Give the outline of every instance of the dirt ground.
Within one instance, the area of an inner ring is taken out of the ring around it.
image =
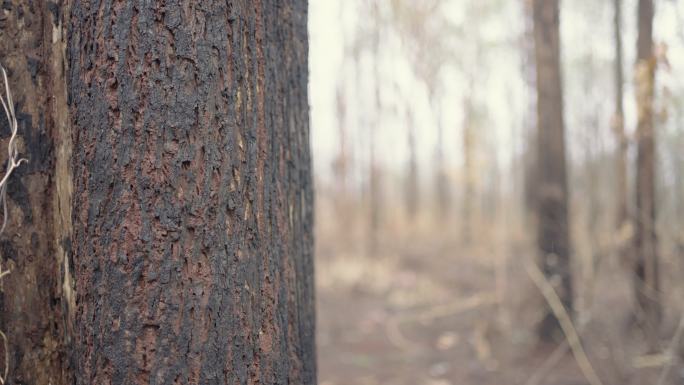
[[[522,261],[529,256],[524,246],[504,247],[482,243],[474,247],[466,247],[448,237],[413,236],[409,237],[381,236],[373,252],[349,231],[340,233],[319,227],[317,242],[317,280],[319,385],[424,385],[489,384],[560,385],[591,384],[566,345],[542,344],[535,337],[534,324],[542,298],[524,270]],[[663,330],[662,350],[649,355],[645,349],[642,334],[631,322],[630,285],[624,268],[609,259],[597,271],[592,296],[587,295],[587,285],[582,285],[585,299],[578,299],[577,306],[585,309],[577,313],[574,324],[580,331],[582,346],[601,384],[684,384],[684,368],[678,355],[668,355],[668,347],[679,321],[679,310],[669,311]],[[673,291],[674,300],[681,299],[680,293]]]

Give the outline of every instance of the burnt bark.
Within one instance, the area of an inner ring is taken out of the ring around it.
[[[653,30],[654,4],[652,0],[639,0],[638,11],[637,61],[635,73],[637,112],[637,159],[636,182],[636,217],[634,283],[638,320],[644,327],[651,350],[657,348],[658,332],[662,314],[659,291],[660,286],[656,227],[655,162],[655,134],[653,112],[654,87],[656,63],[653,44]]]
[[[65,349],[68,339],[68,323],[71,294],[68,259],[70,244],[70,178],[68,165],[70,154],[70,137],[67,114],[64,62],[65,42],[62,20],[65,5],[60,1],[11,0],[3,2],[0,12],[0,59],[7,72],[17,114],[20,156],[30,160],[14,171],[8,183],[8,210],[7,227],[0,237],[0,255],[3,268],[12,270],[2,281],[0,328],[8,335],[9,351],[1,354],[9,354],[8,384],[67,384],[69,365]],[[6,151],[10,130],[3,111],[0,117],[0,150],[3,172],[6,165]],[[4,356],[0,363],[4,371]]]
[[[75,330],[76,384],[315,384],[312,218],[313,206],[307,95],[307,0],[264,0],[133,2],[98,0],[74,3],[70,19],[68,84],[74,143],[74,226],[73,241],[77,303]]]
[[[560,57],[559,21],[560,13],[558,0],[534,0],[533,4],[536,68],[538,132],[537,143],[537,200],[538,228],[537,239],[541,265],[543,272],[558,294],[563,304],[569,312],[573,310],[568,217],[568,192],[566,174],[566,164],[563,113],[562,81]],[[545,340],[561,338],[562,334],[557,320],[547,305],[539,329],[539,336]]]

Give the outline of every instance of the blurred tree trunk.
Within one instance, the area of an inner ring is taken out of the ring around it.
[[[538,221],[538,246],[540,254],[542,269],[559,296],[563,304],[570,313],[573,309],[568,218],[568,191],[567,187],[563,114],[562,80],[560,58],[559,17],[559,0],[534,0],[533,5],[535,46],[537,75],[538,147],[537,177]],[[540,336],[543,340],[556,339],[562,337],[558,321],[547,305],[539,330]]]
[[[473,213],[475,206],[475,180],[476,174],[474,158],[474,121],[473,114],[474,114],[472,101],[467,97],[464,101],[464,124],[462,130],[462,134],[464,170],[464,182],[465,188],[463,198],[463,221],[464,225],[462,234],[465,245],[472,243],[473,223]],[[474,88],[471,81],[471,90],[475,89]]]
[[[312,188],[307,95],[307,0],[209,1],[198,2],[74,2],[70,20],[68,89],[74,138],[74,225],[73,242],[77,300],[74,344],[76,384],[315,384],[312,212]]]
[[[615,109],[613,121],[612,123],[617,143],[616,169],[616,184],[615,188],[617,211],[616,225],[619,232],[623,233],[630,222],[628,208],[628,194],[629,190],[627,176],[627,158],[628,142],[624,125],[623,88],[624,83],[623,64],[622,27],[622,4],[623,0],[614,0],[614,21],[615,67],[614,71],[615,77]],[[621,250],[622,253],[627,250]]]
[[[343,198],[346,196],[348,185],[347,181],[348,175],[348,162],[349,160],[347,138],[347,110],[345,96],[339,84],[336,95],[338,126],[339,152],[334,162],[333,169],[337,184],[339,198]]]
[[[523,59],[523,75],[529,96],[523,117],[523,152],[522,156],[523,164],[523,198],[522,207],[524,216],[522,219],[527,223],[535,217],[537,204],[536,191],[537,159],[536,146],[537,140],[536,103],[536,63],[534,37],[534,26],[532,0],[520,0],[523,2],[525,23],[525,29],[522,40]]]
[[[382,22],[377,0],[371,3],[371,11],[375,24],[373,25],[372,44],[374,59],[373,74],[375,78],[374,83],[374,100],[375,106],[374,119],[369,130],[370,140],[369,188],[370,200],[370,243],[369,248],[370,254],[374,254],[377,250],[378,234],[381,218],[381,171],[377,161],[377,136],[381,123],[382,112],[381,87],[380,83],[381,77],[380,52],[380,38]]]
[[[334,186],[337,188],[333,193],[334,206],[338,220],[338,226],[342,229],[350,228],[353,217],[354,211],[350,209],[354,203],[351,197],[350,179],[351,159],[349,152],[350,147],[348,143],[348,125],[349,119],[346,99],[344,89],[342,84],[338,84],[336,96],[338,125],[339,151],[333,162],[333,174],[335,178]],[[345,236],[350,234],[344,232],[341,236]]]
[[[67,371],[69,364],[65,349],[68,342],[68,321],[73,298],[69,283],[71,228],[71,182],[70,171],[71,135],[68,120],[67,96],[65,84],[65,31],[63,17],[66,8],[61,1],[53,2],[22,0],[4,1],[0,13],[0,59],[7,70],[18,122],[19,146],[20,156],[30,160],[17,168],[8,183],[8,211],[7,226],[0,238],[1,263],[4,270],[12,270],[2,280],[0,327],[8,336],[10,352],[5,352],[1,342],[0,375],[4,370],[4,357],[9,354],[8,384],[41,384],[64,385],[70,383]],[[3,110],[0,117],[0,154],[6,154],[10,130]],[[2,156],[2,169],[6,168],[7,158]],[[5,93],[4,83],[0,92]]]
[[[659,291],[658,253],[656,228],[655,163],[655,134],[653,112],[654,87],[656,63],[652,35],[653,29],[654,5],[653,0],[639,0],[638,11],[637,63],[635,72],[637,112],[638,121],[637,130],[636,212],[635,250],[636,254],[634,281],[638,320],[644,326],[651,350],[657,348],[658,333],[662,314]]]
[[[372,127],[370,131],[370,146],[369,181],[370,229],[369,235],[370,239],[369,250],[371,254],[375,253],[377,247],[378,237],[378,232],[380,227],[381,207],[381,200],[380,183],[381,173],[377,163],[376,144],[376,127]]]
[[[417,216],[419,201],[419,191],[417,155],[415,129],[414,121],[413,121],[411,112],[407,112],[408,135],[409,157],[408,173],[406,187],[406,201],[407,211],[409,219],[413,219]]]
[[[446,220],[449,216],[449,212],[451,207],[450,192],[444,157],[443,128],[441,121],[441,110],[436,114],[437,124],[437,139],[435,151],[435,184],[437,199],[437,218],[441,221]],[[436,103],[435,98],[432,97],[429,99],[432,103]]]

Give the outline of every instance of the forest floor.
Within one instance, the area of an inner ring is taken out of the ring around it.
[[[332,232],[323,234],[320,228],[317,235],[317,277],[319,385],[459,385],[474,384],[569,385],[590,384],[570,351],[553,344],[542,344],[535,338],[534,325],[542,299],[524,270],[525,247],[497,247],[494,242],[476,247],[464,247],[457,241],[422,235],[407,237],[379,237],[375,253],[367,253],[358,241],[342,240]],[[679,311],[671,310],[663,328],[662,351],[647,355],[642,335],[631,323],[630,287],[625,269],[614,263],[608,263],[597,272],[591,303],[587,299],[577,305],[590,310],[579,312],[585,326],[579,327],[583,347],[602,384],[684,384],[684,366],[679,358],[669,359],[666,349],[679,322]],[[657,382],[664,370],[668,372],[666,381]]]

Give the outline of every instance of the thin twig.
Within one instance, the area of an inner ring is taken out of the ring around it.
[[[540,269],[530,261],[526,261],[525,265],[528,274],[534,283],[540,291],[557,319],[579,367],[587,381],[592,385],[603,385],[590,362],[582,345],[578,334],[570,317],[553,287],[544,276]]]

